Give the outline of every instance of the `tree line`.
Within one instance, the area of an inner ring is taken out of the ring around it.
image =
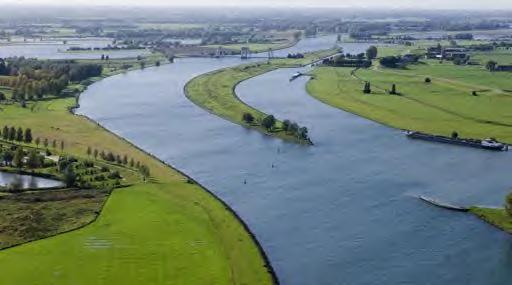
[[[288,134],[296,136],[298,139],[303,140],[310,141],[307,127],[301,127],[295,122],[291,121],[287,119],[283,121],[281,128]],[[276,127],[277,121],[273,115],[267,115],[258,123],[268,131],[273,131]],[[255,117],[249,112],[245,112],[242,116],[243,121],[248,124],[254,124],[256,121]]]
[[[101,75],[103,67],[99,64],[85,63],[79,63],[73,60],[62,60],[56,61],[42,60],[20,57],[4,58],[0,58],[0,76],[9,76],[4,78],[0,78],[0,85],[7,86],[12,88],[12,99],[19,101],[42,99],[45,95],[61,96],[63,91],[70,82],[78,82],[93,77]]]
[[[106,161],[123,165],[138,169],[145,178],[150,177],[150,171],[149,167],[140,163],[140,161],[136,161],[132,158],[128,158],[126,154],[122,156],[118,154],[114,154],[114,153],[110,151],[106,152],[102,150],[94,149],[94,151],[91,147],[87,147],[86,153],[89,157],[92,156],[96,159],[100,158]]]

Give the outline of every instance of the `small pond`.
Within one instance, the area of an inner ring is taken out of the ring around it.
[[[50,188],[64,186],[64,184],[60,181],[28,175],[24,175],[12,173],[2,172],[0,170],[0,187],[15,187],[19,189],[27,189],[46,188]]]

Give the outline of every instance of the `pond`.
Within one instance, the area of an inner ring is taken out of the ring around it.
[[[47,188],[62,187],[65,185],[60,181],[28,175],[17,174],[13,173],[9,173],[0,171],[0,187],[13,187],[16,189],[28,189]]]

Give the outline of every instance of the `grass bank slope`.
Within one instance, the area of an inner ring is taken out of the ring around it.
[[[114,190],[97,220],[87,227],[74,231],[0,251],[0,284],[257,284],[271,284],[273,280],[267,269],[263,255],[256,243],[240,221],[220,202],[196,184],[187,183],[187,178],[118,137],[86,119],[69,113],[67,109],[75,104],[75,98],[51,99],[30,104],[25,109],[16,105],[2,106],[0,120],[7,124],[31,129],[36,136],[66,141],[65,153],[84,157],[88,146],[98,149],[127,155],[148,166],[152,176],[149,183],[139,182],[130,187]]]
[[[486,208],[474,207],[470,209],[470,212],[474,214],[483,220],[496,227],[511,234],[512,234],[512,218],[506,213],[505,209],[495,208]]]

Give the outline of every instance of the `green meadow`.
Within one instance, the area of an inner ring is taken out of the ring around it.
[[[55,139],[66,143],[64,153],[85,159],[87,147],[126,155],[148,166],[151,172],[151,178],[145,182],[135,176],[127,187],[113,190],[101,211],[105,196],[93,196],[68,202],[64,200],[38,205],[30,202],[2,199],[0,206],[2,213],[22,214],[25,206],[35,213],[44,212],[43,223],[47,219],[62,219],[62,223],[55,226],[54,233],[72,231],[47,238],[27,243],[0,251],[0,284],[258,284],[272,284],[273,280],[257,244],[234,214],[223,204],[202,188],[186,177],[122,139],[83,117],[73,115],[68,111],[75,103],[75,98],[47,98],[35,102],[29,101],[26,108],[21,108],[19,104],[1,105],[0,123],[31,129],[35,137]],[[0,229],[12,224],[8,217],[2,217],[0,221]],[[108,67],[105,76],[123,71]],[[114,61],[120,66],[122,61]]]
[[[406,69],[389,69],[378,67],[354,71],[348,68],[319,67],[313,73],[316,77],[307,84],[308,92],[314,97],[328,104],[396,128],[417,130],[431,133],[447,135],[456,130],[461,136],[477,138],[495,137],[506,142],[512,142],[512,117],[508,115],[512,104],[510,73],[489,72],[481,66],[456,66],[449,62],[441,63],[429,60],[415,65],[411,65]],[[362,93],[364,81],[371,81],[372,93],[368,95]],[[395,83],[399,95],[388,95],[391,85]],[[424,82],[427,77],[431,79],[430,83]]]

